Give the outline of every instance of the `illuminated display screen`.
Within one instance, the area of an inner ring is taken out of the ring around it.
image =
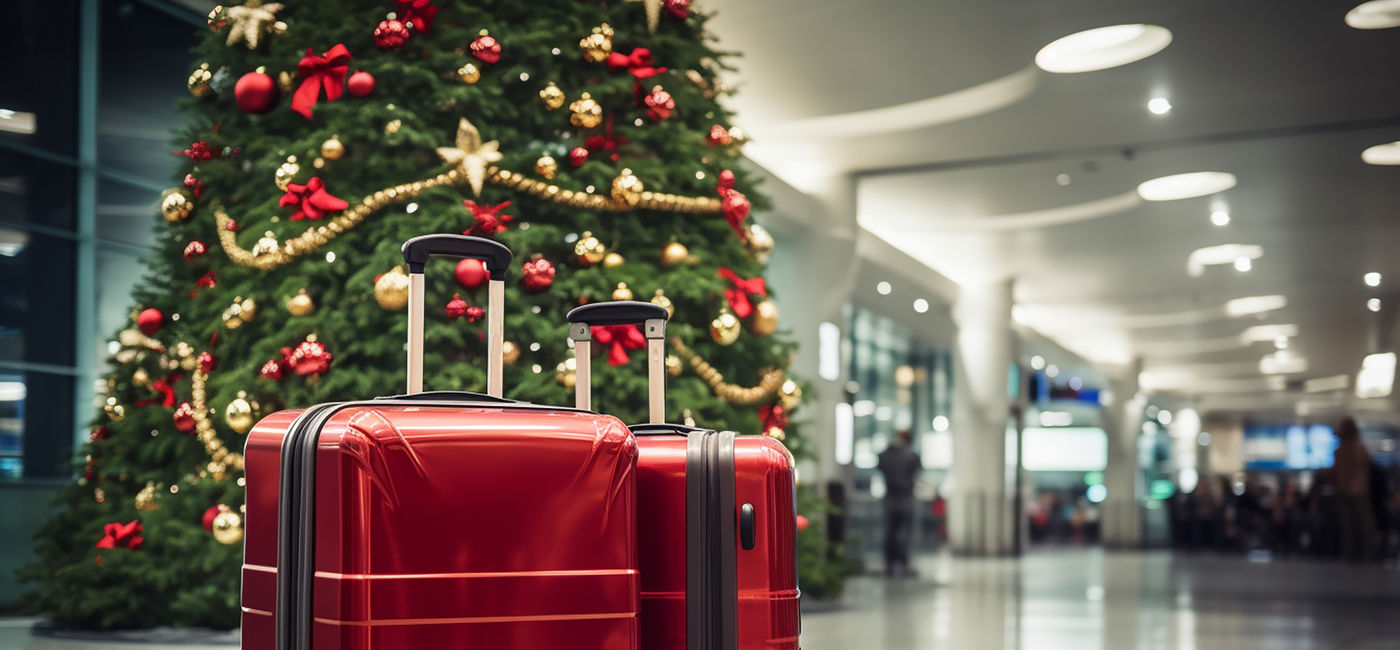
[[[1246,425],[1244,429],[1244,443],[1243,450],[1246,469],[1259,470],[1319,469],[1333,466],[1333,454],[1337,444],[1332,427],[1324,425],[1278,424]]]

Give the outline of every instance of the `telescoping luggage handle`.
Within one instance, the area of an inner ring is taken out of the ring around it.
[[[573,340],[576,360],[576,408],[591,410],[590,362],[591,356],[592,326],[642,324],[647,346],[649,401],[649,418],[651,423],[664,423],[664,342],[666,326],[669,315],[665,308],[651,303],[635,301],[613,301],[588,304],[571,310],[566,317],[569,323],[569,336]]]
[[[488,351],[487,393],[495,398],[503,395],[503,320],[504,280],[513,255],[507,247],[493,240],[456,234],[434,234],[415,237],[405,242],[402,247],[404,259],[409,268],[409,316],[407,362],[407,393],[422,393],[424,345],[424,271],[427,260],[433,256],[445,256],[483,260],[489,274],[487,315]]]

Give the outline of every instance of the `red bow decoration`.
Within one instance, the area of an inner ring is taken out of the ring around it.
[[[758,413],[761,423],[761,431],[765,433],[775,428],[782,430],[787,428],[789,421],[786,411],[781,404],[766,404],[759,407]]]
[[[749,298],[750,293],[766,297],[766,282],[764,278],[760,277],[749,279],[742,278],[726,267],[721,267],[717,274],[731,283],[732,288],[725,290],[725,296],[734,314],[741,319],[749,316],[754,310]]]
[[[174,385],[180,380],[181,374],[170,375],[169,379],[157,379],[151,383],[151,389],[161,394],[162,397],[142,400],[136,402],[135,405],[141,407],[159,403],[164,407],[169,408],[175,406],[175,394]]]
[[[732,188],[721,184],[718,189],[721,200],[722,212],[726,220],[742,241],[748,242],[748,231],[742,224],[749,214],[751,207],[750,202],[744,194]]]
[[[608,359],[609,365],[618,366],[627,364],[630,360],[628,350],[645,347],[646,340],[638,326],[634,325],[609,325],[605,326],[592,326],[591,331],[593,339],[600,344],[610,346]]]
[[[613,135],[613,118],[611,114],[607,118],[604,134],[592,136],[584,140],[584,147],[590,152],[606,151],[612,161],[617,161],[619,157],[617,151],[618,147],[628,142],[626,138]]]
[[[318,177],[313,177],[304,185],[289,182],[286,192],[279,202],[280,206],[285,207],[291,205],[299,206],[299,210],[291,216],[291,220],[299,220],[305,218],[320,220],[326,212],[345,210],[349,203],[326,192],[324,181]]]
[[[631,54],[626,55],[616,52],[609,53],[608,64],[610,68],[615,69],[626,68],[639,81],[665,72],[668,68],[651,66],[651,54],[648,48],[639,47],[634,49]]]
[[[322,87],[324,87],[327,101],[334,101],[342,95],[349,61],[353,58],[344,44],[337,44],[320,56],[314,55],[309,47],[306,56],[300,60],[297,66],[298,75],[302,82],[295,92],[291,104],[291,109],[309,119],[313,117],[312,110],[318,101]]]
[[[506,230],[508,223],[514,220],[514,216],[498,214],[511,204],[509,200],[493,206],[479,204],[469,199],[462,202],[470,210],[475,220],[472,226],[464,234],[486,237],[491,237]]]
[[[136,520],[123,524],[116,522],[109,523],[104,526],[104,537],[96,543],[95,547],[101,549],[111,549],[115,548],[136,549],[140,547],[144,540],[139,535],[143,528]]]
[[[395,0],[397,19],[406,24],[411,25],[413,29],[425,34],[429,32],[432,21],[440,9],[431,4],[431,0]]]

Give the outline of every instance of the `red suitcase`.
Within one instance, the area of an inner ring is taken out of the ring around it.
[[[586,411],[590,407],[588,362],[592,325],[641,323],[648,342],[650,424],[632,426],[639,449],[637,476],[641,590],[641,647],[645,650],[796,650],[799,646],[800,621],[796,558],[796,521],[793,455],[776,439],[664,423],[664,346],[666,310],[648,303],[595,303],[572,310],[568,317],[577,360],[577,407]]]
[[[635,439],[617,418],[573,409],[542,407],[501,399],[502,301],[510,251],[493,241],[455,235],[413,238],[403,246],[410,275],[408,395],[323,405],[272,414],[251,430],[246,449],[247,507],[242,597],[242,647],[247,650],[407,650],[428,649],[539,650],[547,648],[634,649],[638,648],[638,563],[635,510]],[[490,271],[488,393],[421,393],[424,262],[436,254],[483,259]]]

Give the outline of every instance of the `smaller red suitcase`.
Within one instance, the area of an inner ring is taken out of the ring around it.
[[[436,235],[411,239],[403,248],[410,272],[408,395],[329,404],[271,414],[251,430],[246,447],[247,508],[242,593],[242,647],[246,650],[543,650],[637,650],[639,622],[633,436],[617,418],[572,409],[537,406],[502,399],[502,302],[510,251],[494,241],[456,235]],[[488,272],[488,395],[422,391],[423,268],[430,254],[485,259]]]
[[[796,558],[796,519],[793,456],[781,443],[767,436],[739,436],[731,431],[718,431],[664,423],[664,344],[667,310],[652,304],[630,301],[592,304],[573,309],[568,316],[577,359],[576,407],[590,409],[589,361],[591,326],[641,323],[647,342],[650,423],[631,427],[638,441],[637,483],[641,585],[641,648],[645,650],[798,650],[800,621]]]

